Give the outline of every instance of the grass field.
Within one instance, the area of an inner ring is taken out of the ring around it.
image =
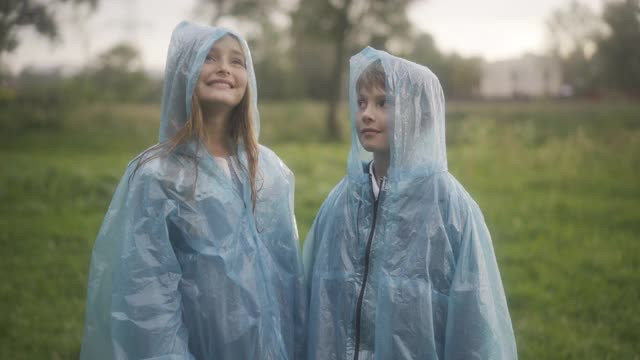
[[[520,359],[640,359],[640,174],[640,104],[612,103],[452,103],[448,109],[447,133],[449,169],[481,205],[492,234],[514,325]],[[77,359],[82,332],[87,273],[91,248],[113,191],[129,159],[156,141],[159,107],[150,105],[95,106],[86,106],[71,113],[60,130],[1,132],[0,143],[0,242],[4,254],[0,267],[0,359]],[[296,212],[301,239],[305,236],[318,208],[331,187],[344,175],[349,143],[322,141],[324,108],[313,102],[294,103],[266,103],[261,106],[262,127],[261,142],[273,148],[296,174]]]

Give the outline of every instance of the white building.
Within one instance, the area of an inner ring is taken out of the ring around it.
[[[488,63],[483,64],[480,85],[480,96],[487,98],[530,98],[567,96],[567,90],[563,83],[562,71],[559,63],[550,57],[527,54],[519,58]]]

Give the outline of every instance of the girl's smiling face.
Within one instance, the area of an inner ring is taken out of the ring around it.
[[[201,104],[205,106],[223,107],[232,108],[239,104],[245,94],[248,80],[245,57],[242,48],[237,40],[232,35],[225,35],[212,46],[202,66],[201,71],[196,86],[195,92]]]

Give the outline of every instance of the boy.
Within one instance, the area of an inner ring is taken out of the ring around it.
[[[332,191],[322,206],[304,245],[304,258],[309,299],[307,356],[311,359],[517,359],[515,340],[489,233],[479,208],[466,191],[447,170],[444,119],[444,97],[438,80],[430,69],[367,47],[350,60],[350,98],[353,135],[347,175]]]

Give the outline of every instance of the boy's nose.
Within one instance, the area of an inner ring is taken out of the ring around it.
[[[361,115],[361,118],[363,122],[368,123],[372,122],[374,120],[369,109],[369,107],[368,107],[364,109]]]

